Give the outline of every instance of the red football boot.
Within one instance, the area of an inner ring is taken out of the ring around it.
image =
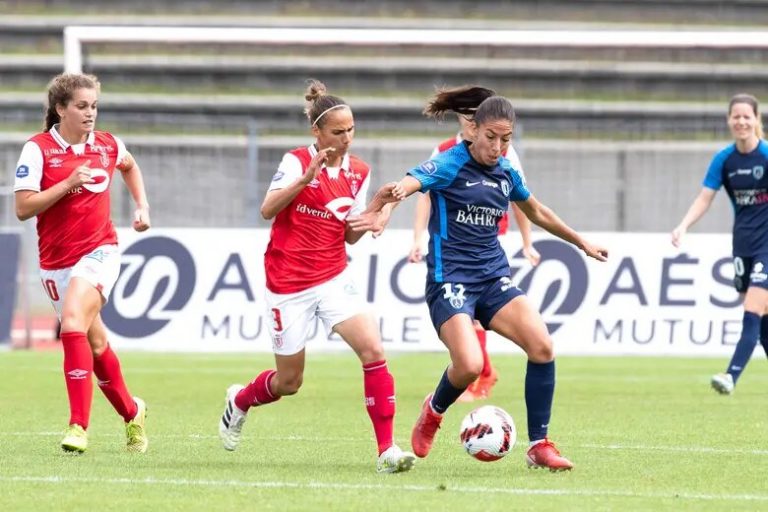
[[[558,471],[569,470],[573,468],[573,464],[567,459],[561,456],[554,444],[549,439],[545,438],[544,440],[536,444],[529,449],[526,455],[526,462],[529,468],[547,468],[551,471]]]
[[[433,411],[430,405],[432,394],[429,394],[424,400],[421,413],[412,431],[412,436],[411,441],[414,454],[421,458],[426,457],[431,449],[437,431],[440,427],[443,416]]]

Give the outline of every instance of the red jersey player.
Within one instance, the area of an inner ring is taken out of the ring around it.
[[[298,392],[302,382],[305,363],[305,345],[315,321],[320,318],[328,334],[335,332],[345,340],[360,358],[363,368],[365,404],[373,426],[378,446],[377,470],[382,473],[408,472],[416,459],[412,453],[402,451],[393,441],[393,421],[395,410],[394,380],[387,367],[377,323],[357,291],[348,271],[345,243],[355,244],[366,231],[353,232],[347,225],[347,220],[364,212],[369,180],[369,165],[348,152],[354,137],[354,122],[351,109],[341,98],[327,94],[323,83],[310,80],[305,97],[307,104],[306,111],[316,143],[287,152],[272,180],[261,208],[264,219],[273,219],[270,240],[265,254],[266,302],[276,368],[264,371],[246,386],[232,384],[226,392],[225,410],[219,424],[219,432],[225,449],[234,450],[239,443],[243,424],[251,407],[262,406]],[[383,215],[371,214],[367,231],[378,231],[388,219],[388,208]]]
[[[457,135],[441,142],[432,152],[431,158],[451,148],[468,138],[468,131],[474,112],[483,100],[497,94],[493,90],[477,86],[463,86],[439,91],[434,100],[439,103],[442,97],[458,97],[462,106],[457,113],[461,129]],[[461,396],[458,401],[467,402],[488,398],[491,390],[498,378],[496,370],[492,365],[486,347],[486,332],[476,320],[474,326],[483,355],[483,368],[477,380],[471,384]],[[429,194],[421,194],[418,199],[414,222],[414,239],[408,258],[410,262],[421,262],[423,258],[423,239],[430,213],[431,203]],[[523,242],[523,254],[532,266],[536,266],[540,260],[540,255],[532,245],[531,236],[531,222],[513,202],[512,208]],[[510,144],[505,155],[515,169],[524,174],[518,155]],[[506,234],[508,227],[508,214],[504,213],[499,225],[499,235]]]
[[[65,451],[81,453],[87,449],[87,435],[92,399],[92,374],[96,375],[100,389],[126,423],[127,449],[134,452],[145,452],[148,444],[144,428],[146,406],[142,400],[131,396],[126,387],[117,357],[108,344],[100,313],[119,274],[120,261],[115,230],[110,218],[110,201],[109,188],[115,169],[119,170],[136,204],[134,230],[143,231],[150,227],[149,211],[141,171],[121,140],[110,133],[94,131],[100,85],[95,76],[81,74],[63,74],[55,77],[48,86],[48,103],[43,132],[32,137],[24,146],[17,165],[14,190],[17,216],[22,221],[36,216],[42,282],[61,322],[61,337],[64,354],[64,373],[70,409],[69,425],[61,444]]]

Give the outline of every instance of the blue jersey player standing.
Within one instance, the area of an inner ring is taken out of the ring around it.
[[[744,308],[742,332],[726,372],[714,375],[711,380],[712,387],[721,394],[730,394],[754,351],[758,338],[768,354],[768,172],[768,144],[763,138],[763,130],[756,97],[746,94],[740,94],[733,97],[729,104],[727,120],[734,142],[716,154],[709,167],[701,191],[689,208],[681,222],[672,232],[672,243],[677,247],[689,227],[699,220],[709,208],[718,190],[724,187],[732,203],[735,215],[732,238],[732,251],[735,273],[734,284],[737,291],[742,295]]]
[[[477,377],[484,365],[473,327],[473,319],[520,346],[528,356],[525,388],[530,446],[525,457],[529,467],[544,467],[554,470],[572,469],[572,462],[561,456],[547,436],[555,384],[555,369],[552,342],[542,317],[525,296],[512,282],[507,258],[498,240],[498,222],[507,210],[510,201],[514,201],[532,222],[580,248],[589,256],[602,261],[607,260],[607,251],[586,241],[531,194],[519,172],[503,156],[511,140],[515,116],[512,105],[508,99],[496,95],[483,101],[475,112],[469,139],[417,166],[390,191],[380,190],[369,207],[380,208],[383,201],[399,201],[417,191],[429,192],[431,196],[431,213],[428,227],[430,238],[426,295],[432,321],[441,339],[449,350],[451,361],[434,392],[427,396],[412,434],[413,452],[421,458],[428,455],[445,412]],[[448,100],[444,105],[445,111],[451,110],[452,106]]]

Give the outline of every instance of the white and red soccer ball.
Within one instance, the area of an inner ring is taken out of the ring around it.
[[[516,441],[516,429],[512,417],[504,410],[495,406],[487,405],[478,408],[466,415],[461,424],[460,431],[460,440],[467,453],[476,459],[485,462],[489,462],[499,460],[509,453]]]

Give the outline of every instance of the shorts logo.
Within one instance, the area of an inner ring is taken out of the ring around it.
[[[458,284],[454,285],[450,283],[443,284],[444,293],[443,298],[447,299],[452,307],[455,309],[461,309],[465,302],[465,288],[462,284]]]
[[[275,334],[272,338],[272,342],[274,349],[278,349],[282,348],[284,343],[281,335],[279,334]]]
[[[753,283],[760,283],[764,282],[768,279],[768,275],[765,271],[764,265],[760,260],[754,264],[750,277],[750,281]]]
[[[764,167],[762,166],[755,166],[753,169],[753,175],[754,179],[759,180],[764,176]]]
[[[20,165],[16,170],[16,177],[19,178],[23,178],[28,176],[29,174],[29,167],[25,165]]]
[[[151,335],[159,331],[171,321],[175,313],[183,309],[192,296],[196,282],[196,270],[194,261],[189,250],[176,240],[161,236],[140,239],[123,252],[121,270],[110,301],[102,308],[102,317],[107,327],[118,335],[129,338],[139,338]]]
[[[514,285],[510,277],[501,277],[500,280],[501,287],[501,291],[504,292],[514,287]]]
[[[421,164],[419,168],[428,174],[432,174],[437,170],[436,166],[434,162],[430,160],[428,160]]]

